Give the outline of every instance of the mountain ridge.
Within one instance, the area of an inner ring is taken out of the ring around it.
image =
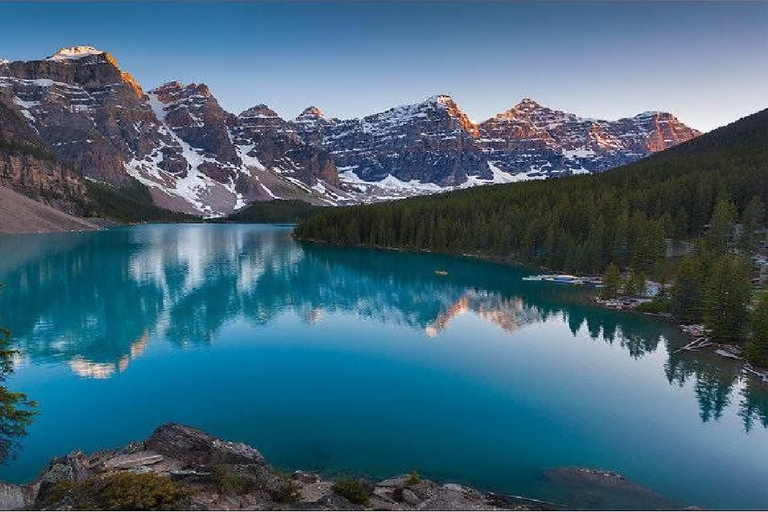
[[[223,109],[207,84],[172,81],[145,92],[132,75],[122,70],[111,53],[85,45],[61,49],[44,60],[0,62],[0,101],[40,137],[41,148],[90,179],[130,189],[133,179],[148,187],[155,204],[175,211],[211,217],[226,215],[256,200],[297,199],[328,205],[365,203],[481,185],[597,172],[638,159],[700,135],[668,113],[648,112],[614,121],[588,119],[545,107],[529,98],[483,122],[473,122],[449,94],[437,94],[422,101],[351,119],[327,118],[317,106],[310,106],[292,120],[283,119],[265,104],[257,104],[236,115]]]

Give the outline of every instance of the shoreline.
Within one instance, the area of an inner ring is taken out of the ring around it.
[[[545,470],[542,476],[552,488],[563,490],[574,499],[574,503],[557,503],[536,498],[492,491],[483,491],[458,483],[439,483],[423,478],[416,471],[376,481],[346,478],[330,479],[319,474],[300,470],[284,473],[269,465],[259,451],[245,444],[216,438],[196,428],[168,422],[156,429],[146,440],[133,442],[120,449],[101,451],[88,455],[78,451],[53,459],[34,481],[21,486],[0,482],[0,510],[42,509],[49,510],[75,510],[85,508],[113,508],[116,499],[123,509],[152,509],[162,504],[164,509],[213,510],[560,510],[579,508],[579,500],[585,499],[591,509],[681,509],[683,505],[636,484],[613,472],[590,468],[568,467]],[[138,499],[144,507],[135,506]]]
[[[298,242],[346,248],[377,250],[418,254],[424,253],[471,259],[526,270],[538,270],[556,273],[566,271],[558,271],[543,267],[538,267],[522,264],[513,260],[486,256],[476,253],[462,253],[440,252],[424,249],[414,250],[392,247],[367,245],[363,244],[347,245],[306,238],[300,238],[292,234],[293,238]],[[712,353],[726,359],[739,361],[741,374],[762,384],[768,386],[768,368],[756,367],[742,358],[740,354],[741,349],[733,345],[712,344],[706,347],[695,347],[684,350],[696,353],[699,348],[711,348]],[[607,305],[592,289],[584,293],[590,297],[586,302],[604,309],[653,317],[667,322],[676,326],[678,331],[689,337],[694,336],[686,329],[691,326],[677,323],[670,314],[640,312],[635,310],[636,304],[631,307]]]

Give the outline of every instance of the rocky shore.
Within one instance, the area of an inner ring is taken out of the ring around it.
[[[439,484],[422,478],[417,474],[402,475],[377,482],[348,479],[328,480],[316,474],[302,471],[286,474],[271,467],[256,449],[241,443],[225,441],[211,436],[200,430],[170,422],[156,429],[147,440],[132,443],[122,449],[103,451],[88,455],[78,452],[53,459],[37,479],[26,485],[0,484],[0,510],[67,510],[90,509],[113,510],[170,510],[174,509],[197,510],[556,510],[566,506],[524,497],[476,490],[456,483]],[[631,483],[614,473],[582,468],[566,468],[553,471],[553,481],[566,481],[578,488],[583,485],[607,489],[612,493],[626,492],[655,508],[681,508],[677,504]],[[586,504],[598,509],[600,502]]]

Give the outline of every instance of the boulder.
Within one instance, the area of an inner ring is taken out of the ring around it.
[[[310,484],[318,482],[320,479],[318,475],[316,474],[303,471],[295,471],[291,476],[292,479],[301,483],[306,484]]]
[[[158,463],[164,459],[163,455],[148,451],[142,451],[138,452],[118,455],[104,462],[102,466],[106,469],[133,469]]]
[[[25,494],[21,486],[13,485],[0,482],[0,510],[17,510],[26,508],[28,504],[25,498]]]
[[[161,455],[181,461],[191,468],[207,467],[214,464],[251,464],[266,465],[264,457],[255,449],[242,443],[226,441],[215,438],[198,429],[174,423],[167,423],[155,430],[146,443],[146,448]]]

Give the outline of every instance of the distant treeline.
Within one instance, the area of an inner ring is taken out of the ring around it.
[[[120,188],[104,183],[86,180],[88,200],[86,216],[106,218],[119,222],[181,222],[200,221],[200,217],[164,209],[154,204],[148,188],[136,180],[132,179],[130,184]]]
[[[378,246],[452,253],[467,253],[556,269],[592,273],[602,272],[610,263],[653,274],[664,257],[668,240],[693,240],[704,234],[719,201],[727,201],[734,206],[737,220],[764,226],[765,212],[754,218],[755,204],[768,204],[768,109],[727,126],[633,164],[601,174],[505,185],[479,187],[435,196],[413,198],[401,201],[326,210],[300,223],[295,232],[298,238],[348,245]]]
[[[254,223],[295,223],[307,218],[323,209],[322,206],[313,205],[299,200],[273,200],[269,201],[260,201],[254,202],[226,217],[209,220],[213,222]]]

